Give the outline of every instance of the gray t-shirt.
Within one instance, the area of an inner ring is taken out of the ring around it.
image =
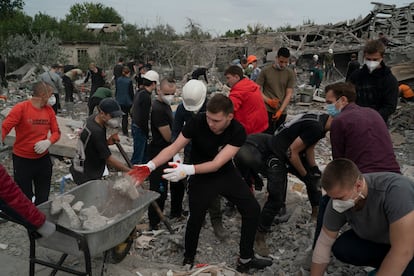
[[[331,231],[339,231],[342,226],[348,222],[351,227],[360,238],[379,243],[390,244],[389,231],[389,225],[414,210],[414,182],[408,178],[399,174],[386,172],[384,173],[374,173],[364,174],[365,179],[368,186],[368,195],[362,209],[357,211],[348,210],[342,213],[335,211],[332,206],[332,198],[329,202],[324,217],[324,226]]]

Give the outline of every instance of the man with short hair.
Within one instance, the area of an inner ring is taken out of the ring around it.
[[[287,112],[287,108],[293,94],[293,90],[295,85],[295,73],[288,67],[290,54],[289,50],[282,46],[277,53],[275,63],[264,68],[255,82],[262,87],[262,93],[264,101],[266,104],[268,115],[268,122],[269,126],[265,133],[273,134],[278,127],[286,120]]]
[[[171,181],[177,181],[189,176],[189,205],[190,211],[185,236],[185,250],[183,264],[193,266],[200,232],[206,212],[212,200],[220,194],[236,204],[242,217],[241,235],[240,242],[240,256],[237,269],[241,272],[247,272],[251,268],[261,269],[272,264],[272,261],[255,257],[253,249],[254,238],[257,226],[260,206],[237,171],[233,164],[232,159],[244,142],[246,137],[245,131],[241,124],[234,120],[232,100],[221,94],[216,94],[208,101],[206,113],[199,113],[185,125],[183,130],[176,140],[145,165],[137,169],[149,172],[168,161],[191,141],[192,142],[191,157],[192,165],[170,162],[171,168],[165,169],[163,177]]]
[[[356,104],[365,107],[370,107],[378,111],[382,118],[387,123],[389,116],[395,112],[398,101],[398,83],[390,68],[386,66],[383,60],[384,59],[385,47],[381,41],[377,40],[369,40],[364,47],[364,63],[363,67],[357,70],[350,76],[349,81],[355,85],[357,95]]]
[[[55,102],[52,106],[52,107],[56,115],[60,106],[60,94],[64,93],[64,88],[62,80],[58,73],[61,67],[57,64],[53,64],[50,70],[43,73],[39,76],[39,79],[44,82],[48,83],[53,89],[54,99],[55,97]]]
[[[108,146],[120,141],[117,133],[113,134],[107,139],[107,128],[114,129],[119,127],[120,123],[120,119],[123,113],[119,105],[114,99],[106,98],[101,101],[98,107],[99,113],[88,117],[85,126],[80,134],[78,148],[74,159],[70,168],[70,171],[76,184],[80,185],[88,181],[93,180],[101,179],[103,175],[106,165],[110,166],[120,171],[127,172],[130,170],[129,168],[113,156]]]
[[[331,198],[328,204],[324,217],[324,224],[313,253],[311,272],[311,276],[323,276],[330,261],[331,251],[339,261],[358,266],[370,266],[376,269],[375,275],[402,275],[406,276],[414,275],[414,236],[412,232],[414,225],[414,185],[413,181],[399,174],[386,172],[362,174],[354,163],[350,159],[335,159],[325,168],[321,181],[323,187]],[[351,228],[338,236],[340,230],[347,222]]]
[[[265,235],[271,231],[271,226],[275,219],[278,223],[287,221],[286,207],[285,205],[287,189],[287,178],[288,172],[292,173],[305,183],[308,196],[312,209],[312,218],[316,218],[318,211],[318,207],[321,196],[321,191],[319,187],[319,181],[321,173],[315,161],[315,146],[320,139],[324,138],[326,133],[329,130],[332,119],[328,114],[316,114],[309,113],[299,115],[291,121],[286,123],[279,128],[275,135],[264,133],[249,135],[245,143],[234,158],[235,163],[241,172],[251,169],[256,173],[261,173],[267,176],[267,184],[268,198],[264,205],[260,216],[258,229],[255,242],[255,248],[258,253],[263,256],[268,256],[270,253],[265,241]]]
[[[156,90],[157,86],[159,83],[159,75],[156,71],[150,70],[143,75],[143,84],[144,88],[137,92],[134,97],[132,109],[132,126],[131,126],[134,144],[134,148],[132,157],[131,162],[134,164],[141,164],[147,161],[146,151],[147,147],[147,141],[149,137],[149,122],[151,106],[151,95],[154,90]]]
[[[192,72],[191,79],[193,79],[198,80],[200,76],[203,76],[206,83],[208,83],[207,72],[208,72],[208,68],[204,67],[200,67],[196,69]]]
[[[176,84],[174,79],[170,78],[164,78],[160,83],[160,88],[157,92],[157,97],[152,103],[150,121],[152,137],[150,144],[148,146],[148,154],[150,159],[154,157],[163,149],[171,144],[172,138],[172,134],[171,130],[173,122],[173,116],[171,106],[176,90]],[[170,218],[181,218],[182,214],[182,203],[184,196],[184,185],[183,181],[171,182],[169,187],[169,181],[163,178],[162,179],[163,170],[168,167],[167,163],[163,164],[153,171],[149,178],[150,182],[150,190],[158,192],[161,196],[156,200],[161,210],[164,210],[165,202],[167,198],[168,188],[170,189],[171,199]],[[148,216],[151,230],[158,230],[158,225],[160,221],[159,215],[151,205],[148,209]],[[180,160],[178,153],[174,158],[176,160]]]
[[[113,79],[116,87],[117,83],[117,79],[122,76],[122,70],[124,66],[124,60],[121,56],[118,60],[117,64],[114,66],[113,71]]]
[[[360,68],[360,64],[358,60],[357,59],[357,55],[356,53],[352,53],[351,56],[350,61],[349,61],[347,66],[346,77],[345,81],[348,82],[350,75],[355,71]]]
[[[232,65],[225,70],[224,74],[226,78],[228,86],[231,88],[229,96],[234,106],[234,118],[242,124],[245,129],[247,134],[259,133],[265,131],[268,127],[267,116],[267,112],[259,86],[255,83],[246,77],[244,77],[242,69],[236,65]]]
[[[4,142],[5,137],[13,128],[15,129],[16,137],[13,147],[13,158],[14,178],[16,182],[25,194],[31,200],[35,195],[35,204],[38,205],[48,200],[50,189],[53,165],[51,161],[48,148],[59,140],[61,134],[54,111],[48,100],[53,96],[53,87],[47,83],[43,82],[38,82],[33,85],[33,95],[31,99],[16,104],[9,113],[2,123],[2,142]]]

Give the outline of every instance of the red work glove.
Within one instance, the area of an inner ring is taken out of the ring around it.
[[[270,107],[274,108],[278,108],[279,106],[280,100],[278,99],[272,99],[268,98],[266,101],[266,105],[267,103]]]
[[[275,114],[272,115],[272,119],[276,121],[280,119],[278,118],[280,118],[282,114],[282,110],[278,110]]]
[[[137,186],[143,183],[145,180],[151,173],[156,168],[155,164],[151,161],[150,160],[147,164],[143,165],[134,165],[132,169],[126,174],[130,175],[136,182],[135,185]]]
[[[107,144],[109,145],[112,145],[120,142],[120,137],[119,139],[118,133],[114,133],[116,134],[112,134],[107,140]]]

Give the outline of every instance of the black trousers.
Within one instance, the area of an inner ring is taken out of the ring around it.
[[[26,196],[31,200],[34,195],[35,197],[35,205],[38,205],[48,200],[49,195],[50,191],[52,172],[52,163],[49,154],[37,159],[29,159],[20,157],[13,154],[12,159],[13,157],[14,179],[15,181]]]
[[[356,233],[352,230],[348,230],[342,234],[338,237],[333,245],[332,250],[334,256],[342,262],[350,264],[357,266],[369,266],[379,268],[384,259],[388,253],[391,247],[387,244],[382,244],[362,239],[356,235]],[[409,276],[414,275],[414,258],[408,264],[402,276]]]
[[[194,175],[189,178],[189,204],[190,214],[187,223],[185,238],[185,251],[184,256],[187,258],[195,258],[200,232],[207,210],[219,194],[236,205],[242,217],[241,234],[239,245],[240,253],[240,258],[250,258],[254,256],[253,246],[260,210],[260,206],[235,167],[223,172],[207,174]]]
[[[165,165],[160,166],[152,172],[149,178],[150,184],[150,190],[160,193],[160,197],[156,200],[161,210],[163,211],[165,206],[165,202],[167,198],[168,188],[168,181],[162,177],[164,168],[169,167],[166,163]],[[177,217],[181,216],[183,210],[182,205],[185,189],[183,180],[178,182],[170,182],[171,205],[170,216],[174,216]],[[150,226],[154,228],[160,223],[160,219],[154,208],[150,205],[148,208],[148,214]]]
[[[99,105],[100,101],[102,101],[102,98],[96,97],[92,97],[90,98],[89,98],[88,102],[89,116],[92,115],[94,108]]]
[[[124,135],[128,135],[128,117],[131,116],[131,106],[120,105],[121,109],[124,114],[122,117],[122,131]]]

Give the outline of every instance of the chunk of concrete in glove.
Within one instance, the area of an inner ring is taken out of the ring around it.
[[[51,215],[55,215],[60,213],[61,212],[63,203],[67,203],[68,205],[74,200],[75,196],[71,194],[67,194],[65,195],[59,196],[54,199],[51,204],[51,208],[50,211]]]
[[[113,185],[113,189],[117,191],[120,194],[124,196],[128,196],[131,200],[134,200],[138,198],[139,197],[139,193],[131,178],[126,177],[121,179],[116,180],[115,184]]]
[[[90,206],[90,207],[82,209],[79,214],[79,217],[82,221],[82,228],[86,230],[95,230],[104,227],[108,222],[108,218],[105,217],[100,215],[96,207],[94,206]]]
[[[80,201],[76,202],[73,206],[72,204],[72,209],[77,213],[79,213],[82,208],[83,208],[84,204],[84,202]]]
[[[81,222],[78,216],[77,216],[75,212],[70,205],[66,202],[62,202],[61,207],[62,205],[62,211],[60,215],[58,220],[58,224],[59,224],[72,229],[81,229]]]

